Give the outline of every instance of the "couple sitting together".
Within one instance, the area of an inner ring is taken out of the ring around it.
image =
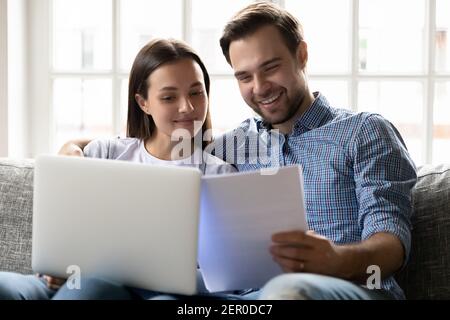
[[[393,276],[407,263],[411,244],[411,191],[416,181],[415,166],[399,133],[391,123],[379,115],[370,113],[356,113],[332,107],[320,92],[310,92],[306,73],[308,50],[301,25],[289,12],[271,3],[261,2],[249,5],[237,13],[225,27],[220,43],[225,58],[233,69],[242,97],[258,116],[244,121],[238,128],[211,141],[193,142],[211,128],[209,107],[210,79],[203,61],[187,44],[176,40],[154,39],[140,50],[135,59],[130,73],[128,104],[127,137],[93,141],[79,140],[70,141],[62,147],[60,154],[124,160],[154,164],[197,166],[206,175],[255,170],[265,167],[299,164],[303,167],[305,199],[309,231],[288,230],[272,235],[270,253],[284,272],[259,289],[217,294],[201,293],[199,297],[239,299],[404,299],[404,295]],[[2,272],[0,276],[0,299],[133,299],[162,298],[159,293],[130,288],[96,278],[82,279],[80,290],[70,290],[63,280],[44,275],[24,275]],[[178,141],[172,135],[178,128],[188,132],[192,147],[191,155],[171,152]],[[367,286],[370,266],[377,266],[380,271],[380,286]],[[270,161],[255,159],[261,146],[270,156]],[[201,164],[191,159],[196,151],[203,153]],[[289,192],[289,190],[273,190],[267,185],[267,192]]]

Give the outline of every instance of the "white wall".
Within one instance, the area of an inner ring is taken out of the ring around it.
[[[27,51],[27,0],[7,0],[8,11],[8,109],[8,117],[9,121],[8,136],[8,157],[19,158],[30,157],[29,123],[28,96],[28,83],[27,70],[28,66]]]
[[[49,27],[50,15],[49,0],[27,0],[27,18],[28,24],[27,28],[29,49],[27,58],[28,64],[28,75],[29,87],[27,107],[29,115],[29,129],[32,134],[30,137],[29,151],[31,156],[33,157],[41,153],[47,153],[51,151],[52,137],[51,133],[53,132],[51,115],[50,100],[50,81],[49,72],[50,68],[49,35]]]
[[[28,39],[27,34],[27,8],[28,0],[0,0],[0,156],[4,157],[23,158],[31,156],[31,145],[29,137],[30,133],[29,129],[28,88],[28,68],[27,43]]]
[[[7,95],[8,91],[7,78],[8,71],[7,58],[7,0],[0,0],[0,157],[4,157],[8,156],[8,99]]]

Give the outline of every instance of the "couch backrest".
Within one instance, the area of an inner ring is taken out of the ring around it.
[[[418,169],[418,181],[413,191],[413,204],[414,210],[412,218],[412,248],[409,263],[405,269],[401,271],[397,277],[398,282],[403,289],[408,299],[450,299],[450,165],[431,166],[427,165]]]
[[[0,159],[0,271],[12,271],[22,273],[31,273],[31,245],[32,223],[33,176],[33,161],[29,160],[17,161]]]

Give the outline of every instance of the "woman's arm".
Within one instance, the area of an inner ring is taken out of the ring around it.
[[[77,139],[75,140],[71,140],[65,143],[58,152],[59,155],[76,156],[84,157],[83,148],[93,139]]]

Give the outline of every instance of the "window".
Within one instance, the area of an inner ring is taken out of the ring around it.
[[[305,37],[310,49],[308,72],[311,90],[319,90],[337,107],[348,107],[356,111],[372,111],[382,115],[395,125],[402,135],[409,151],[416,164],[449,162],[450,152],[450,50],[448,35],[450,27],[450,2],[446,0],[313,0],[283,0],[284,6],[304,24]]]
[[[111,136],[115,130],[113,123],[113,83],[116,79],[113,73],[113,40],[112,36],[113,26],[113,6],[111,0],[99,0],[95,1],[83,0],[79,1],[53,0],[52,5],[53,20],[52,31],[52,91],[53,118],[55,123],[55,147],[59,147],[67,140],[81,135],[92,136]]]
[[[219,43],[223,28],[228,20],[239,10],[253,1],[249,0],[219,1],[203,0],[191,0],[191,33],[186,36],[186,40],[191,43],[198,52],[211,75],[210,111],[213,124],[213,133],[216,134],[232,129],[245,119],[253,115],[251,109],[247,107],[240,95],[237,83],[233,75],[231,67],[227,63],[222,53]]]
[[[445,162],[450,155],[450,48],[448,32],[450,25],[450,2],[445,0],[281,0],[277,1],[300,19],[303,25],[309,49],[308,75],[311,89],[321,91],[334,106],[360,111],[373,111],[381,114],[394,124],[401,133],[416,164]],[[50,75],[53,130],[52,149],[56,150],[65,141],[73,137],[125,135],[128,75],[133,59],[140,48],[153,37],[171,37],[184,39],[197,49],[212,76],[210,105],[215,135],[230,129],[252,114],[241,98],[231,70],[221,53],[219,41],[223,27],[228,19],[252,0],[218,1],[200,0],[171,0],[163,1],[141,0],[49,0],[52,16],[50,29],[52,54]]]
[[[56,150],[67,140],[81,136],[96,137],[118,135],[125,135],[127,111],[127,96],[128,74],[135,56],[141,47],[154,37],[164,37],[183,38],[197,48],[211,75],[211,88],[210,107],[215,134],[231,129],[253,114],[241,98],[230,68],[223,57],[220,49],[219,42],[223,25],[240,8],[252,1],[246,0],[229,2],[200,0],[182,1],[178,0],[162,1],[136,0],[52,0],[51,4],[52,20],[51,36],[53,40],[51,65],[52,113],[54,128],[52,148]]]

